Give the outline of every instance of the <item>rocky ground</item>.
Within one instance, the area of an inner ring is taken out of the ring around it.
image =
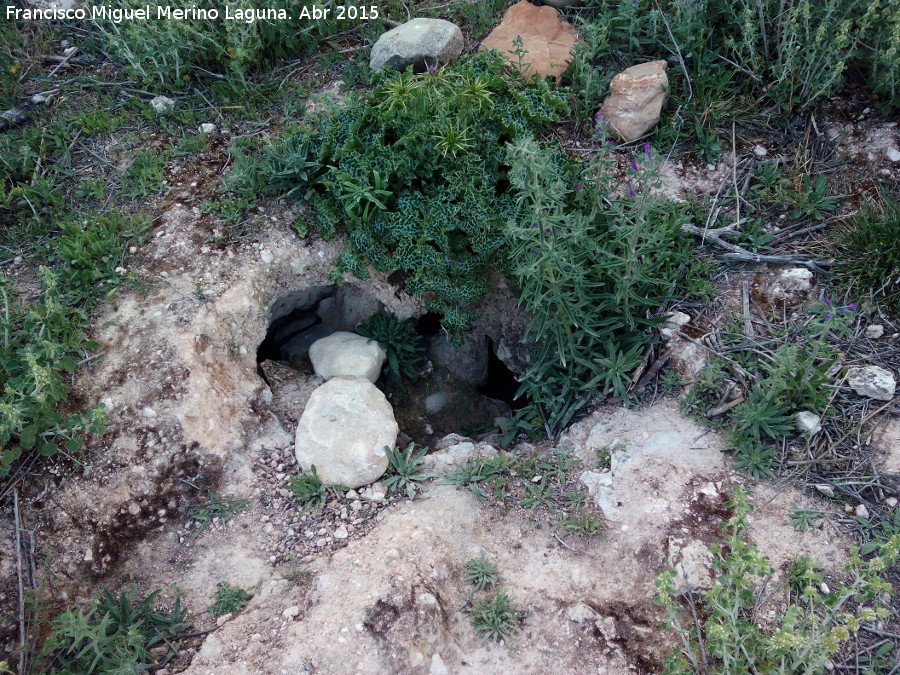
[[[97,585],[115,587],[130,577],[145,589],[178,587],[197,628],[218,627],[184,650],[167,671],[198,673],[359,673],[656,672],[673,639],[660,629],[653,583],[660,568],[675,567],[694,585],[709,579],[707,544],[719,536],[728,492],[747,478],[731,469],[718,434],[700,427],[680,413],[675,399],[663,398],[635,410],[604,405],[569,428],[558,441],[584,463],[571,473],[572,484],[590,495],[605,524],[605,537],[586,541],[560,536],[525,509],[481,505],[468,490],[439,484],[415,499],[335,499],[321,511],[302,512],[284,484],[298,469],[292,447],[294,424],[317,379],[297,372],[271,389],[256,374],[255,348],[264,338],[273,307],[305,289],[325,284],[337,245],[296,237],[273,206],[272,226],[260,240],[227,253],[205,252],[199,215],[173,202],[137,261],[143,277],[157,280],[149,290],[122,294],[95,323],[105,356],[79,377],[84,398],[107,403],[112,427],[93,447],[90,462],[51,490],[36,486],[25,513],[38,538],[54,551],[44,562],[56,599],[85,602]],[[786,518],[792,507],[816,504],[817,497],[788,485],[753,484],[753,538],[778,569],[794,556],[812,555],[836,575],[845,561],[850,539],[829,525],[798,534]],[[484,555],[497,564],[511,599],[522,611],[521,629],[508,646],[481,641],[464,610],[467,588],[463,578],[466,561]],[[254,590],[249,607],[220,625],[206,612],[217,583],[224,581]],[[189,518],[196,506],[208,502],[207,491],[246,500],[250,510],[208,524]],[[377,278],[362,288],[398,313],[421,312],[416,303]],[[889,450],[883,468],[896,471],[897,423],[887,425],[873,447]],[[596,450],[615,448],[612,473],[600,471]],[[784,600],[773,587],[767,601],[776,612]],[[10,559],[4,556],[4,573],[9,579]]]
[[[797,507],[825,511],[835,507],[814,484],[752,480],[733,467],[721,435],[683,415],[675,395],[651,395],[636,409],[598,400],[557,439],[515,446],[507,452],[552,457],[562,450],[578,461],[566,470],[564,486],[585,495],[586,508],[603,522],[603,536],[581,538],[558,531],[547,513],[509,500],[484,504],[469,490],[436,478],[411,501],[377,484],[330,496],[322,508],[304,510],[285,484],[301,471],[293,445],[299,418],[322,379],[311,369],[256,359],[274,320],[328,297],[339,306],[336,327],[384,306],[402,320],[424,316],[425,305],[384,274],[363,282],[349,277],[340,289],[329,279],[341,243],[299,236],[291,226],[302,207],[271,201],[254,216],[267,224],[246,241],[221,247],[222,223],[185,202],[215,187],[191,158],[167,168],[168,197],[158,207],[150,238],[137,252],[131,272],[145,285],[122,290],[94,316],[94,335],[103,357],[84,365],[73,384],[80,404],[104,403],[111,419],[105,435],[89,440],[85,466],[57,459],[21,488],[23,528],[34,533],[47,606],[84,605],[102,588],[117,590],[135,582],[143,593],[161,587],[165,604],[179,594],[197,631],[160,673],[362,673],[583,673],[657,673],[677,637],[662,629],[654,582],[661,569],[674,569],[683,588],[707,588],[711,578],[709,544],[721,536],[729,494],[739,485],[751,492],[750,537],[778,570],[759,590],[759,617],[783,615],[785,566],[800,555],[814,557],[830,579],[840,579],[854,537],[838,520],[860,514],[858,503],[800,533],[788,516]],[[808,270],[766,265],[717,277],[717,300],[709,307],[685,307],[684,320],[661,329],[673,365],[689,385],[708,355],[697,339],[721,323],[727,309],[740,310],[744,285],[762,304],[778,299],[786,314],[816,302],[821,278]],[[864,165],[870,174],[898,180],[900,136],[895,124],[838,102],[818,122],[836,154]],[[467,607],[472,588],[465,578],[467,561],[484,557],[495,564],[520,619],[508,644],[486,641],[473,629]],[[766,138],[725,155],[714,165],[678,159],[663,164],[661,190],[672,199],[718,194],[742,160],[767,157]],[[512,371],[521,371],[528,353],[520,338],[526,321],[505,281],[498,277],[474,332]],[[451,469],[463,452],[500,453],[497,431],[440,439],[459,419],[418,412],[398,415],[402,440],[434,436],[429,467],[438,473]],[[886,477],[885,494],[895,502],[900,485],[900,418],[883,415],[860,455]],[[216,617],[208,610],[222,581],[250,590],[250,603],[234,616]],[[4,618],[17,616],[16,558],[5,554],[0,557],[0,607]],[[0,626],[0,653],[13,653],[19,626],[13,618]],[[0,541],[5,551],[16,551],[14,520],[4,512]],[[229,129],[212,129],[213,148],[226,142]],[[876,338],[896,348],[900,336],[890,331]],[[451,357],[440,368],[466,373]]]

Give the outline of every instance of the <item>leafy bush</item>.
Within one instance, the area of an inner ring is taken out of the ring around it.
[[[338,270],[366,280],[368,264],[383,272],[406,271],[405,291],[428,298],[429,309],[443,315],[443,325],[458,342],[474,314],[470,307],[489,292],[489,268],[503,264],[503,225],[515,206],[508,187],[504,146],[519,135],[538,130],[568,109],[563,95],[544,82],[518,84],[502,77],[502,57],[496,54],[480,54],[457,64],[421,74],[384,72],[376,73],[376,88],[360,92],[345,108],[320,124],[308,141],[291,139],[274,155],[273,184],[304,194],[316,212],[316,225],[323,236],[332,237],[342,223],[349,234],[345,250],[337,262]]]
[[[249,601],[249,597],[246,590],[238,586],[233,586],[225,582],[220,582],[217,588],[215,601],[211,606],[207,608],[209,612],[216,616],[223,616],[227,614],[235,614],[245,607]]]
[[[101,433],[105,425],[106,417],[101,405],[81,414],[65,415],[56,408],[67,399],[69,389],[65,383],[76,366],[75,357],[96,346],[85,336],[89,321],[86,310],[71,305],[71,297],[63,291],[66,281],[46,267],[41,267],[44,294],[26,306],[10,280],[0,273],[0,403],[0,477],[8,476],[12,463],[28,451],[50,456],[63,449],[69,453],[76,453],[83,445],[83,433]]]
[[[831,94],[842,84],[846,73],[859,59],[870,68],[872,86],[890,96],[896,96],[898,78],[897,39],[900,34],[900,22],[884,0],[863,0],[859,2],[832,0],[636,0],[632,2],[605,3],[591,15],[589,22],[608,37],[610,50],[637,58],[670,58],[687,68],[691,78],[730,72],[743,84],[746,93],[762,94],[786,110],[805,108]],[[710,90],[711,100],[729,98]],[[696,93],[689,84],[686,102]]]
[[[793,416],[800,411],[810,411],[822,415],[826,413],[833,389],[828,372],[837,357],[826,338],[833,333],[839,336],[846,334],[856,306],[834,307],[826,296],[823,302],[812,308],[811,316],[791,329],[800,344],[785,342],[761,356],[755,344],[746,340],[738,321],[734,316],[720,333],[722,341],[729,346],[730,357],[714,356],[699,373],[695,386],[682,398],[682,409],[700,421],[709,422],[707,415],[713,408],[735,397],[725,398],[726,394],[739,382],[743,383],[744,400],[713,422],[717,426],[724,428],[738,468],[745,469],[753,479],[769,475],[781,460],[774,443],[794,433]]]
[[[870,39],[862,45],[860,59],[869,66],[869,83],[872,89],[886,97],[888,106],[896,107],[900,102],[900,15],[893,3],[888,0],[870,0],[869,5],[870,20],[872,28]]]
[[[347,487],[339,486],[329,488],[324,485],[318,475],[316,467],[312,464],[310,473],[301,475],[297,477],[291,477],[285,487],[290,490],[301,506],[301,514],[312,508],[321,508],[336,491],[346,491]]]
[[[390,490],[401,494],[405,493],[410,500],[415,497],[416,491],[423,492],[428,491],[425,481],[436,476],[436,474],[425,472],[422,460],[429,450],[425,448],[416,453],[414,443],[410,443],[405,451],[393,450],[388,446],[384,446],[389,462],[389,474],[383,481],[384,486]]]
[[[528,394],[550,430],[563,428],[579,408],[598,393],[626,397],[630,374],[639,363],[646,345],[653,339],[650,329],[666,317],[656,315],[681,280],[701,276],[707,268],[679,232],[686,216],[679,206],[650,191],[654,178],[649,143],[633,161],[625,181],[620,182],[607,155],[605,127],[601,126],[597,135],[598,146],[579,176],[569,176],[549,152],[528,138],[509,146],[510,180],[517,195],[517,211],[506,231],[522,305],[532,316],[525,338],[534,340],[530,363],[520,379],[522,385],[518,395]]]
[[[205,18],[198,12],[181,20],[167,19],[115,23],[108,19],[91,19],[107,49],[121,62],[129,73],[147,83],[175,87],[184,85],[203,72],[224,73],[241,81],[255,68],[313,50],[321,37],[335,33],[338,24],[332,18],[315,20],[300,17],[300,5],[290,0],[271,0],[260,5],[259,9],[283,9],[292,18],[285,20],[261,20],[250,22],[223,19],[227,7],[234,15],[235,10],[247,8],[245,4],[229,0],[223,3],[201,0],[190,5],[204,11],[215,9],[219,10],[219,19]],[[140,0],[125,0],[117,6],[126,9],[142,8],[147,4]],[[337,3],[332,0],[324,0],[316,6],[330,8],[329,17],[334,17]],[[150,7],[155,16],[156,4],[151,2]]]
[[[878,555],[866,561],[860,559],[857,547],[852,547],[850,562],[845,571],[850,575],[849,583],[836,582],[833,590],[823,594],[817,585],[818,574],[809,560],[793,566],[789,573],[789,582],[795,589],[779,624],[770,635],[760,625],[755,610],[758,598],[755,586],[774,572],[769,562],[747,538],[747,515],[752,509],[745,491],[738,487],[727,505],[735,510],[725,526],[727,533],[722,541],[712,546],[716,575],[711,590],[697,592],[697,620],[689,625],[682,624],[683,613],[674,586],[674,572],[663,571],[655,581],[659,592],[655,601],[666,609],[668,620],[664,626],[678,633],[683,647],[669,655],[664,673],[684,675],[700,672],[723,674],[746,672],[811,673],[824,672],[827,660],[865,623],[889,616],[891,612],[882,606],[863,607],[882,592],[891,593],[891,584],[880,575],[897,560],[900,549],[900,534],[879,545]],[[850,601],[858,605],[851,610]]]
[[[482,590],[489,586],[496,586],[502,579],[498,569],[489,559],[482,554],[481,558],[471,559],[466,563],[466,569],[465,580],[474,585],[476,590]]]
[[[56,675],[116,673],[142,673],[159,664],[159,656],[152,654],[151,649],[168,646],[164,662],[177,652],[174,639],[192,625],[186,620],[187,611],[177,596],[171,611],[160,611],[154,603],[161,590],[154,591],[139,603],[134,604],[136,587],[116,598],[108,591],[104,590],[101,598],[92,602],[87,612],[81,608],[67,610],[54,620],[52,633],[45,643],[42,654],[48,665],[47,671]]]
[[[421,337],[415,334],[412,329],[415,322],[412,318],[401,323],[392,315],[380,310],[356,328],[358,334],[378,342],[387,354],[383,369],[385,380],[385,390],[389,392],[396,386],[403,390],[406,389],[402,379],[416,380],[416,363],[426,356]]]
[[[486,597],[477,597],[472,599],[468,608],[474,627],[482,636],[486,640],[508,643],[514,633],[519,631],[520,614],[505,591],[497,591]]]
[[[900,312],[900,205],[895,199],[888,199],[881,211],[869,205],[851,217],[846,229],[837,241],[835,251],[839,272],[856,292],[869,296],[889,309]]]

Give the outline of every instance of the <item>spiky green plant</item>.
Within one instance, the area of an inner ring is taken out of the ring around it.
[[[882,209],[868,204],[851,217],[846,228],[836,241],[835,252],[838,272],[856,294],[870,297],[876,302],[891,310],[900,311],[900,204],[895,198],[887,198]]]
[[[497,591],[486,597],[477,597],[472,599],[469,606],[469,612],[475,629],[486,640],[508,643],[514,634],[520,631],[520,614],[505,591]]]
[[[384,446],[389,462],[389,475],[382,480],[385,487],[400,494],[405,493],[409,499],[414,499],[416,491],[425,492],[428,488],[424,482],[438,475],[425,471],[422,460],[428,452],[428,448],[422,448],[419,452],[415,452],[415,443],[410,443],[405,450],[393,450],[388,446]]]
[[[357,333],[379,343],[386,353],[386,357],[383,367],[385,391],[389,392],[395,387],[405,391],[404,379],[416,380],[416,365],[425,355],[422,338],[414,333],[413,328],[415,321],[411,319],[401,322],[393,315],[381,310],[359,325],[356,330]]]

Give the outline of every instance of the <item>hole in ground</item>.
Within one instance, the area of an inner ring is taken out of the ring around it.
[[[404,391],[396,389],[387,393],[401,431],[421,446],[432,445],[435,440],[452,433],[478,438],[502,431],[499,420],[527,403],[526,397],[514,398],[519,385],[514,375],[496,354],[494,344],[484,336],[473,337],[461,348],[451,347],[441,327],[442,314],[428,311],[416,320],[413,331],[421,337],[427,358],[417,364],[418,376]],[[359,324],[384,307],[364,285],[345,284],[313,287],[284,294],[273,305],[271,312],[272,319],[265,338],[257,349],[257,371],[272,391],[274,404],[271,408],[291,427],[302,413],[303,399],[297,399],[298,384],[314,372],[307,353],[312,343],[337,331],[354,331]],[[376,383],[384,389],[383,377]]]

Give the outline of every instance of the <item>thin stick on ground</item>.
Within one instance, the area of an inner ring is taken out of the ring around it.
[[[18,582],[18,615],[20,635],[19,656],[19,673],[27,673],[25,668],[27,659],[25,644],[25,633],[26,629],[25,622],[25,602],[24,587],[22,565],[22,550],[21,523],[19,507],[18,490],[14,489],[13,494],[16,547],[17,574]]]

